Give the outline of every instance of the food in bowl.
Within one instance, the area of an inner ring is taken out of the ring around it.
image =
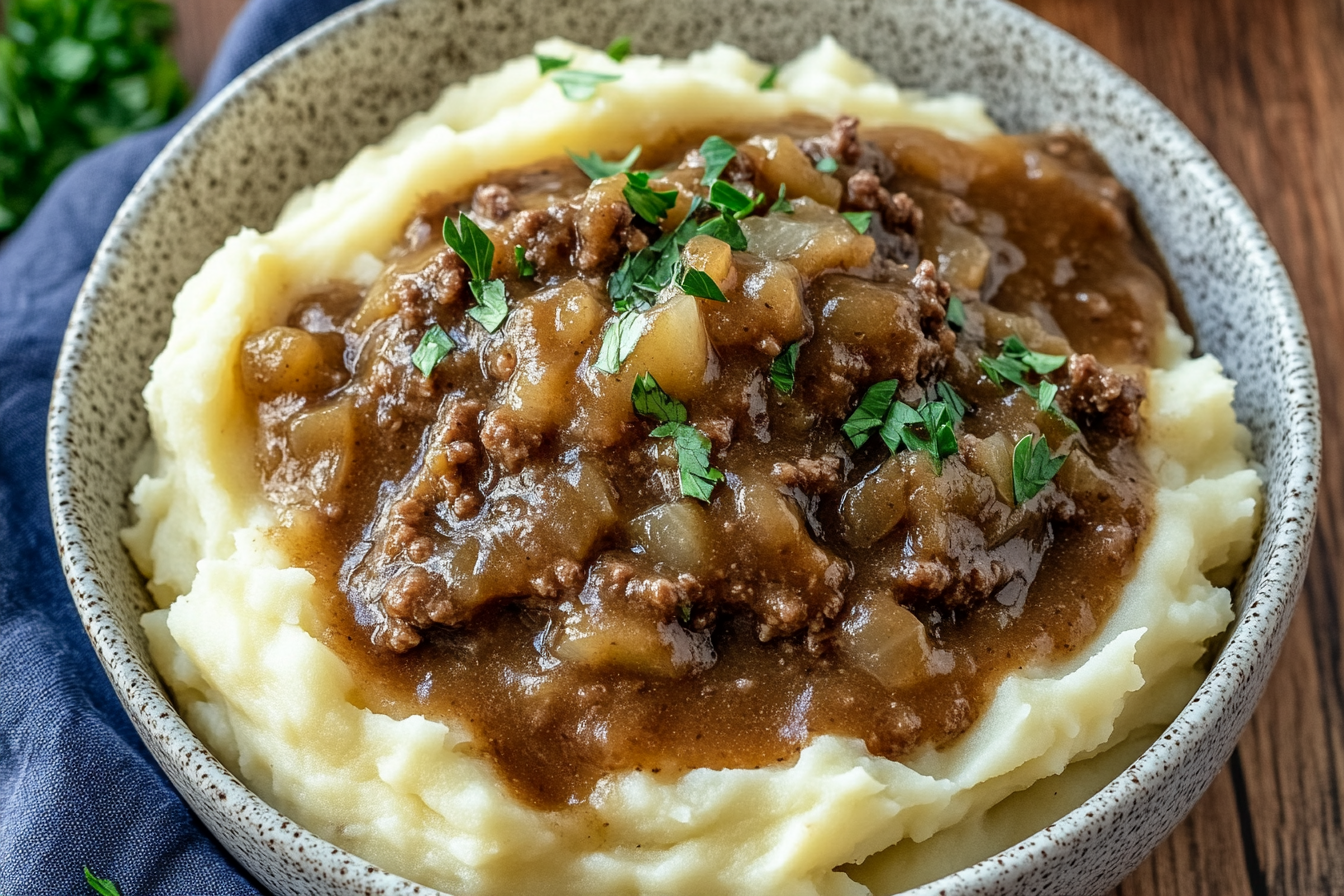
[[[144,617],[155,660],[191,727],[259,794],[303,825],[385,868],[451,892],[862,892],[843,865],[981,818],[1003,798],[1171,719],[1199,683],[1206,646],[1233,619],[1227,586],[1253,546],[1260,488],[1217,361],[1194,358],[1170,311],[1170,289],[1128,196],[1082,139],[1066,132],[1004,137],[970,97],[930,99],[888,85],[829,40],[776,72],[723,45],[681,62],[634,56],[621,62],[561,41],[456,88],[327,183],[294,197],[272,233],[233,236],[179,294],[172,335],[145,392],[157,444],[153,470],[132,493],[139,520],[125,537],[162,608]]]

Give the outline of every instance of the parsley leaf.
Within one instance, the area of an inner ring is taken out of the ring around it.
[[[565,68],[571,64],[573,60],[572,58],[559,58],[536,54],[535,59],[536,57],[541,75],[545,75],[549,72]]]
[[[779,188],[777,200],[771,205],[768,211],[774,213],[794,214],[794,208],[791,202],[786,199],[786,185],[781,183]]]
[[[711,236],[728,244],[734,251],[747,251],[748,241],[736,219],[728,215],[718,215],[708,220],[699,226],[697,233]]]
[[[445,218],[443,226],[443,237],[446,242],[469,268],[473,280],[488,280],[492,272],[494,253],[494,244],[472,219],[465,215],[460,215],[458,226],[454,226],[450,218]]]
[[[1005,380],[1018,386],[1037,402],[1039,409],[1050,411],[1076,431],[1076,425],[1062,411],[1056,402],[1058,387],[1046,380],[1034,385],[1028,378],[1028,373],[1046,374],[1059,368],[1067,360],[1065,356],[1043,354],[1029,350],[1015,333],[1005,340],[1002,352],[996,359],[983,356],[979,359],[980,366],[993,383],[1001,387]]]
[[[567,154],[582,171],[593,180],[604,178],[627,172],[639,156],[642,150],[641,145],[636,145],[625,158],[617,162],[608,162],[601,159],[596,152],[592,152],[586,157],[576,155],[574,152],[567,150]]]
[[[120,892],[115,884],[111,880],[101,878],[92,873],[86,865],[83,869],[85,881],[89,888],[101,896],[121,896]]]
[[[755,200],[723,181],[717,180],[712,184],[708,201],[710,205],[719,210],[726,216],[731,215],[736,218],[740,219],[751,213],[757,206],[760,200]]]
[[[1020,505],[1038,494],[1052,479],[1067,459],[1068,453],[1057,457],[1052,457],[1050,448],[1044,437],[1038,437],[1034,441],[1031,435],[1026,435],[1016,444],[1013,455],[1013,481],[1014,503]]]
[[[664,392],[649,372],[636,377],[632,393],[632,402],[638,414],[660,421],[660,425],[650,432],[651,438],[673,437],[677,452],[681,494],[705,501],[709,501],[714,485],[724,479],[723,473],[709,465],[711,442],[702,432],[687,423],[687,412],[684,404]]]
[[[508,315],[508,309],[505,286],[502,280],[495,279],[487,281],[475,280],[470,281],[470,287],[477,300],[478,304],[467,310],[468,315],[475,319],[490,333],[497,331]]]
[[[841,212],[841,217],[845,218],[854,228],[858,233],[862,234],[866,233],[870,225],[873,213],[870,210],[865,212]]]
[[[856,448],[862,447],[868,440],[872,431],[882,426],[899,385],[898,380],[894,379],[875,383],[867,389],[856,408],[842,425],[842,430]]]
[[[720,302],[726,302],[727,300],[717,283],[707,274],[695,268],[687,267],[682,270],[678,285],[689,295],[699,298]]]
[[[436,323],[424,333],[412,356],[412,363],[426,378],[430,377],[437,366],[450,352],[457,348],[455,341]]]
[[[646,372],[636,377],[632,390],[632,401],[635,411],[642,416],[650,417],[663,423],[686,423],[688,415],[684,404],[663,391],[651,373]]]
[[[943,459],[954,454],[959,450],[954,428],[958,418],[944,401],[926,401],[917,409],[897,400],[892,405],[882,425],[879,435],[894,454],[902,445],[909,450],[928,453],[937,473],[941,474]]]
[[[1029,350],[1019,337],[1015,334],[1010,336],[1004,341],[1003,354],[1020,361],[1027,367],[1037,373],[1043,375],[1051,372],[1062,366],[1067,360],[1066,356],[1039,353]]]
[[[572,69],[561,69],[551,77],[566,98],[575,102],[587,101],[595,96],[598,85],[620,80],[621,75],[585,71]]]
[[[960,422],[966,415],[968,406],[963,398],[945,381],[939,381],[936,386],[936,391],[939,397],[947,406],[955,421]]]
[[[514,250],[514,259],[518,274],[521,278],[529,278],[534,277],[536,272],[533,264],[526,259],[525,255],[525,251],[521,245],[517,245]]]
[[[780,69],[779,65],[772,65],[768,71],[758,84],[758,89],[762,91],[771,89],[775,87],[775,83]]]
[[[630,54],[632,47],[631,37],[625,36],[620,36],[615,39],[607,46],[605,51],[608,57],[619,63]]]
[[[627,183],[621,192],[632,209],[642,218],[650,223],[658,224],[675,205],[679,194],[678,190],[656,191],[649,187],[650,174],[646,172],[633,172],[626,175]]]
[[[708,186],[714,184],[719,178],[729,162],[738,155],[735,147],[721,137],[714,135],[707,138],[702,144],[699,151],[701,155],[705,160],[705,172],[701,180],[702,184]]]
[[[681,494],[703,501],[709,501],[715,484],[724,480],[724,474],[710,465],[711,441],[695,427],[684,424],[674,424],[677,428],[673,435],[677,453]]]
[[[833,157],[824,157],[816,162],[815,167],[820,172],[829,174],[834,173],[838,170],[838,163]]]
[[[769,370],[769,375],[775,387],[785,394],[792,393],[795,384],[796,366],[800,345],[796,342],[788,345],[772,360]]]
[[[646,319],[636,310],[629,310],[615,317],[604,331],[602,345],[594,368],[608,374],[616,374],[622,364],[632,352],[646,326]]]
[[[955,331],[961,331],[965,326],[965,311],[963,302],[957,296],[951,296],[946,311],[946,320],[949,326]]]

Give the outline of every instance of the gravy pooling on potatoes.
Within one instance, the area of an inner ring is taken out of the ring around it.
[[[737,149],[720,180],[757,204],[741,216],[747,252],[710,198],[700,133],[647,149],[635,164],[670,205],[654,224],[633,211],[626,174],[592,180],[568,159],[498,174],[466,196],[429,195],[371,288],[334,282],[300,299],[286,324],[251,335],[242,347],[241,376],[258,414],[258,463],[267,494],[282,509],[283,537],[332,595],[319,635],[353,668],[365,706],[390,715],[461,721],[518,796],[543,809],[583,802],[601,775],[631,768],[673,775],[692,768],[748,768],[787,762],[816,734],[860,737],[872,753],[893,758],[955,738],[977,718],[1005,673],[1078,650],[1107,619],[1133,567],[1147,527],[1153,485],[1136,450],[1144,375],[1169,299],[1128,195],[1081,139],[1063,132],[962,143],[911,127],[863,130],[844,117],[833,124],[800,119],[717,131]],[[468,266],[439,236],[445,216],[470,215],[494,244],[492,276],[505,286],[509,316],[493,334],[467,312],[477,307]],[[615,375],[598,369],[616,295],[643,331]],[[680,428],[636,412],[632,397],[646,373],[687,412]],[[896,430],[855,430],[859,405],[899,418],[895,403],[949,415]],[[1046,457],[1068,457],[1033,493],[1013,451],[1023,438]],[[426,377],[411,358],[435,324],[456,344]],[[683,473],[698,444],[723,480],[700,479],[707,501],[683,494]],[[688,269],[704,272],[727,301],[692,297]],[[628,273],[644,259],[657,291],[630,293]],[[1026,357],[1020,383],[990,375],[1004,357]],[[792,386],[778,357],[797,347]],[[894,392],[884,404],[867,391],[886,382]]]

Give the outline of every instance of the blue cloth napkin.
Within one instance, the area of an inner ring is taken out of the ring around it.
[[[61,176],[24,225],[0,249],[0,895],[90,894],[82,873],[84,865],[118,885],[123,896],[194,896],[198,894],[256,895],[260,889],[222,849],[180,800],[140,741],[110,687],[81,627],[61,571],[50,524],[44,474],[44,431],[53,375],[63,332],[76,295],[100,241],[121,202],[145,168],[194,108],[163,128],[126,139],[82,159]],[[251,0],[223,43],[196,102],[197,106],[268,51],[348,4],[349,0]]]

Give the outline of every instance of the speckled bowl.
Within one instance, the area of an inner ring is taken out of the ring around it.
[[[1103,892],[1132,870],[1190,809],[1227,758],[1270,676],[1303,575],[1315,513],[1320,447],[1317,384],[1303,320],[1285,272],[1245,202],[1190,133],[1146,91],[1085,46],[1029,14],[995,0],[756,0],[751,4],[692,0],[651,8],[637,0],[591,0],[519,4],[474,0],[371,0],[325,22],[265,58],[209,103],[165,149],[126,201],[103,242],[73,313],[54,386],[48,445],[50,493],[57,539],[73,596],[97,653],[144,741],[192,809],[256,878],[282,894],[404,894],[432,892],[336,848],[283,817],[236,780],[187,727],[158,681],[137,619],[151,604],[116,533],[128,520],[126,491],[149,428],[139,394],[168,335],[172,297],[212,251],[242,225],[267,230],[291,191],[335,174],[357,149],[386,135],[397,120],[428,105],[442,87],[528,51],[536,40],[556,33],[582,41],[629,33],[640,50],[681,56],[718,38],[737,43],[761,59],[784,61],[827,33],[903,85],[976,92],[1006,130],[1033,130],[1062,120],[1082,129],[1134,192],[1185,298],[1203,348],[1217,354],[1238,383],[1237,406],[1268,476],[1264,535],[1237,596],[1237,622],[1203,687],[1162,737],[1108,787],[1056,823],[997,856],[912,892],[923,894],[1082,894]]]

